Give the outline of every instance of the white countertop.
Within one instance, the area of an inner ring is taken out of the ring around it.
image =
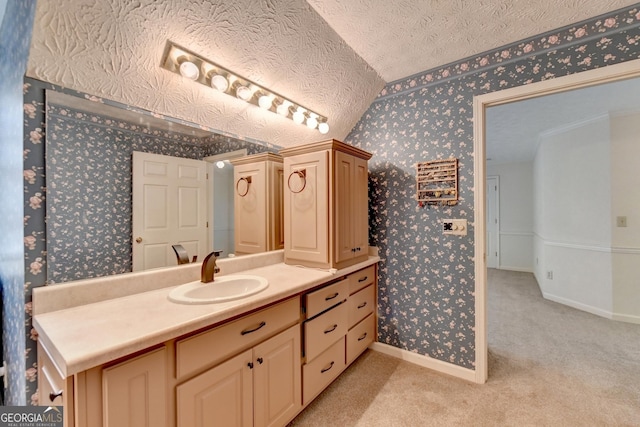
[[[367,261],[339,270],[334,274],[324,271],[276,263],[236,273],[262,276],[268,280],[270,286],[261,293],[234,301],[213,304],[189,305],[174,303],[168,300],[168,294],[175,286],[161,288],[38,314],[34,314],[33,323],[42,344],[46,347],[63,376],[66,377],[206,327],[213,325],[303,292],[316,286],[374,264],[381,260],[376,256],[370,256]]]

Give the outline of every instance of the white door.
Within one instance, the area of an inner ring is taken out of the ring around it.
[[[498,268],[499,264],[499,176],[492,176],[487,178],[486,191],[487,200],[486,201],[486,222],[487,220],[486,229],[486,240],[487,268]]]
[[[200,261],[207,255],[207,225],[206,162],[202,161],[147,153],[133,152],[133,271],[143,270],[160,267],[177,265],[176,256],[171,246],[180,243],[186,250],[191,260],[196,254]]]

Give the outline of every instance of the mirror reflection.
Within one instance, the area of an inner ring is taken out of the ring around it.
[[[267,144],[231,138],[153,114],[145,114],[48,90],[46,94],[46,167],[47,198],[46,209],[47,283],[56,283],[179,264],[172,245],[181,244],[192,261],[194,256],[200,261],[214,249],[223,251],[222,257],[234,254],[233,166],[229,160],[252,154],[278,150]]]

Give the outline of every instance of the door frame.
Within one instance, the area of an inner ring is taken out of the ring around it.
[[[488,377],[487,282],[486,253],[486,217],[486,153],[485,146],[486,142],[485,113],[489,107],[596,85],[628,79],[640,76],[640,58],[621,63],[578,73],[477,96],[473,99],[474,145],[474,199],[475,283],[474,287],[475,293],[475,383],[485,383]]]
[[[490,179],[495,179],[496,190],[495,207],[495,212],[497,221],[496,224],[495,236],[496,248],[496,268],[500,268],[500,213],[500,179],[499,175],[492,175],[486,177],[487,181]]]
[[[211,252],[214,250],[213,234],[214,228],[214,208],[213,210],[214,202],[214,169],[216,166],[216,162],[221,161],[234,159],[246,156],[248,152],[246,148],[245,149],[241,149],[205,157],[202,159],[207,162],[207,173],[208,177],[207,184],[207,220],[210,225],[208,228],[209,237],[208,242],[208,251]]]

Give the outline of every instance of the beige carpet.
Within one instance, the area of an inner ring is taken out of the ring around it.
[[[445,375],[369,350],[292,422],[289,426],[363,426],[640,426],[640,326],[612,321],[544,300],[532,274],[489,270],[489,381],[483,385],[477,385]]]

